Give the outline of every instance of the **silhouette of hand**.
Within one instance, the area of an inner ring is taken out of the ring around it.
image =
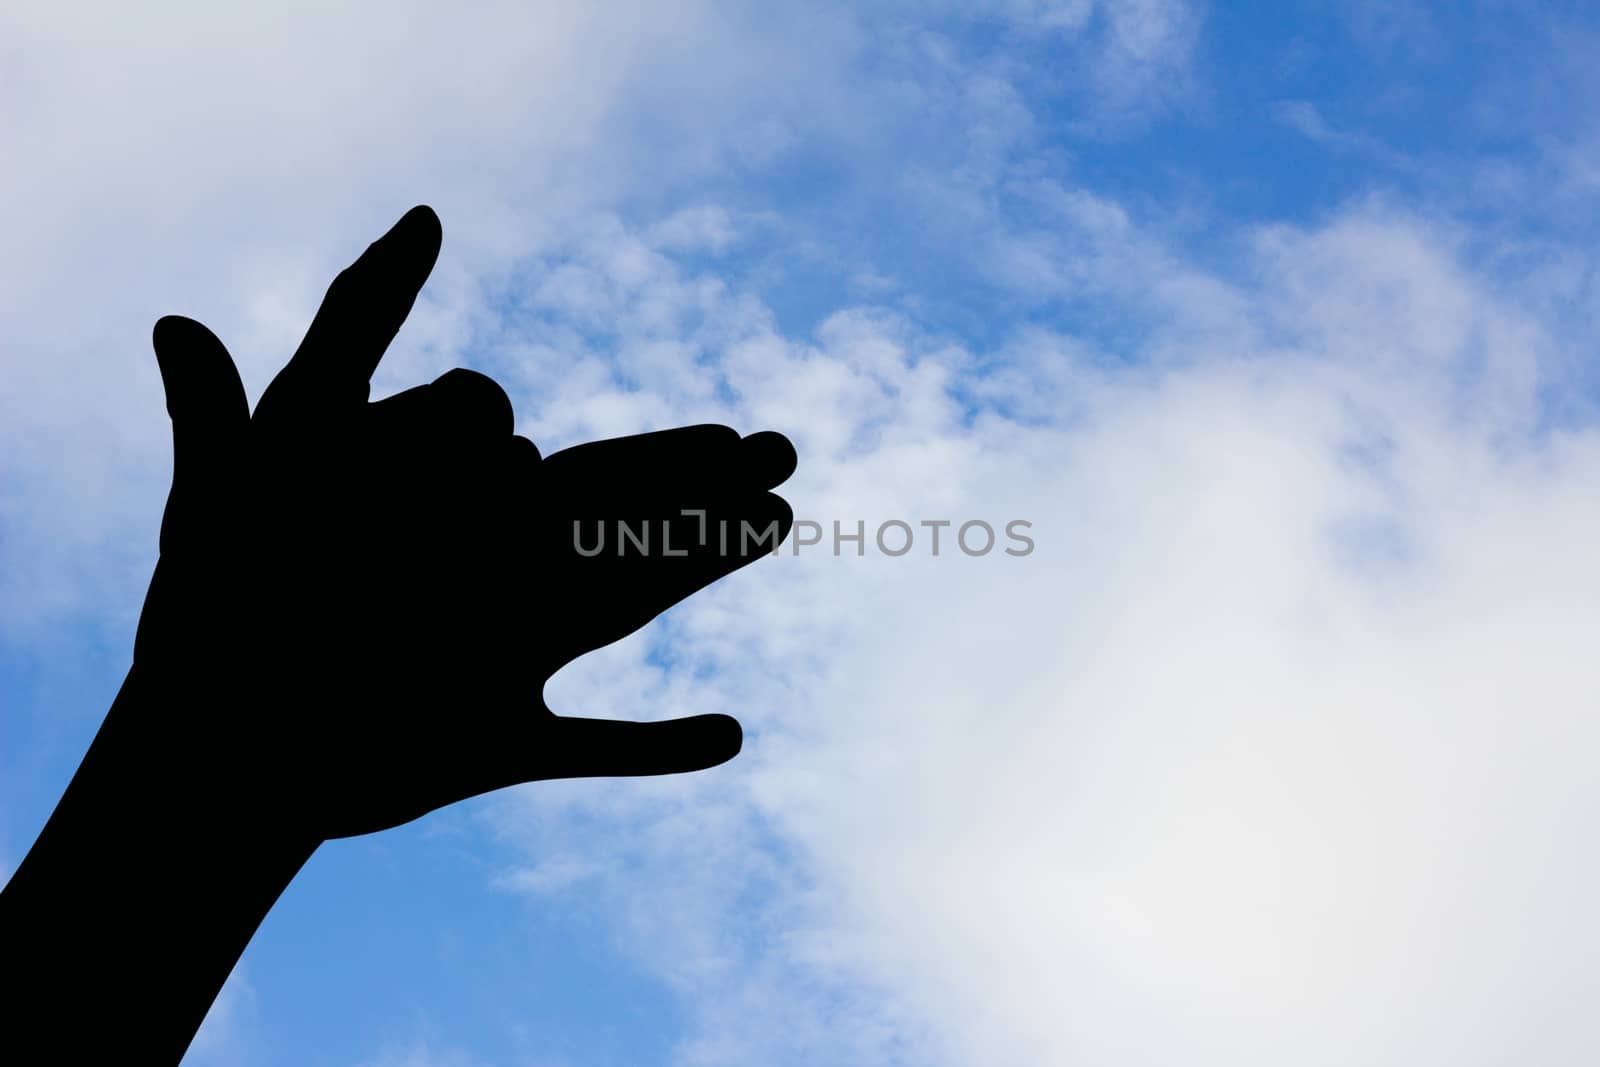
[[[653,724],[557,716],[542,700],[546,679],[572,659],[632,632],[687,595],[775,548],[793,523],[789,505],[770,491],[794,471],[795,451],[779,433],[741,436],[724,426],[698,426],[588,444],[542,457],[531,441],[513,434],[512,404],[493,380],[464,369],[376,403],[368,403],[369,377],[406,317],[438,254],[442,231],[432,210],[418,206],[335,280],[298,350],[250,413],[238,372],[221,342],[198,322],[171,316],[157,323],[153,337],[174,431],[175,472],[161,533],[161,555],[140,622],[134,666],[163,696],[165,711],[136,729],[150,773],[162,776],[176,803],[213,802],[316,841],[384,829],[464,798],[516,783],[556,777],[663,774],[711,767],[736,755],[742,742],[738,721],[715,713]]]

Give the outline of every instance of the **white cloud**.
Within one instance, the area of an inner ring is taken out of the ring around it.
[[[1276,102],[1273,109],[1278,120],[1310,140],[1329,143],[1344,143],[1348,135],[1330,126],[1314,103],[1305,100],[1289,99]]]
[[[1583,1063],[1593,1059],[1597,868],[1582,845],[1596,743],[1592,543],[1600,443],[1590,429],[1544,433],[1539,389],[1570,380],[1582,335],[1532,287],[1480,269],[1473,237],[1394,205],[1365,204],[1318,227],[1259,230],[1242,277],[1222,277],[1187,264],[1113,198],[1057,180],[1019,181],[1005,164],[1030,129],[1027,110],[1002,74],[963,70],[943,89],[878,84],[855,69],[867,32],[845,13],[788,14],[773,28],[709,5],[403,10],[382,25],[298,9],[105,9],[89,29],[41,4],[6,9],[7,75],[25,103],[0,119],[23,165],[0,172],[0,220],[14,264],[0,289],[0,445],[8,641],[43,621],[137,608],[165,480],[165,425],[146,337],[155,316],[181,310],[217,325],[257,393],[294,342],[331,273],[412,201],[435,202],[446,222],[446,254],[378,389],[433,375],[467,351],[515,391],[524,429],[546,446],[706,418],[790,433],[803,461],[787,492],[803,519],[1031,519],[1032,556],[836,558],[820,550],[763,562],[556,680],[551,700],[572,713],[652,716],[731,710],[751,727],[745,755],[726,767],[682,780],[548,783],[505,796],[496,826],[525,854],[498,885],[609,911],[617,939],[687,997],[694,1025],[682,1063],[843,1063]],[[1115,349],[1095,333],[1019,327],[996,351],[972,351],[927,328],[916,305],[838,308],[811,337],[785,336],[755,294],[685,262],[742,247],[753,217],[690,187],[822,145],[859,150],[863,175],[912,173],[917,205],[1022,307],[1076,298],[1130,327]],[[1112,103],[1180,85],[1198,16],[1164,4],[1019,6],[1045,29],[1103,42]],[[963,100],[971,150],[895,157],[938,138],[888,135],[927,101]],[[1569,249],[1563,290],[1579,300],[1590,257]],[[441,1059],[421,1045],[392,1051],[388,1063]],[[1020,201],[1037,215],[1022,222],[995,207]]]
[[[773,142],[769,127],[809,116],[808,136],[855,138],[841,65],[856,33],[847,14],[794,12],[753,25],[714,5],[480,5],[460,10],[405,3],[376,20],[363,10],[296,4],[251,8],[173,3],[64,12],[50,4],[9,5],[0,17],[9,100],[0,127],[13,165],[0,172],[0,221],[11,265],[0,293],[0,480],[13,504],[6,509],[5,630],[12,641],[109,599],[125,616],[138,602],[162,495],[163,407],[147,336],[156,317],[176,311],[204,319],[231,347],[255,396],[294,347],[329,278],[413,202],[433,203],[449,232],[441,267],[384,372],[406,383],[457,358],[485,304],[477,282],[537,248],[594,206],[671,196],[686,178],[750,165],[749,145]],[[719,241],[715,204],[697,220],[702,240]]]
[[[626,940],[691,992],[704,1030],[682,1062],[1214,1063],[1498,1063],[1507,1048],[1551,1063],[1582,1063],[1593,1050],[1577,990],[1593,986],[1596,927],[1586,909],[1600,872],[1571,841],[1597,797],[1582,756],[1600,741],[1588,712],[1600,690],[1585,644],[1597,622],[1585,549],[1600,519],[1587,488],[1600,473],[1600,437],[1590,430],[1536,437],[1537,384],[1558,380],[1546,331],[1462,259],[1455,234],[1370,206],[1311,230],[1262,230],[1252,283],[1208,280],[1247,317],[1223,334],[1186,271],[1146,279],[1171,312],[1150,343],[1160,352],[1197,338],[1189,358],[1131,372],[1095,359],[1081,341],[1034,331],[991,390],[1077,394],[1066,418],[1028,426],[989,416],[967,425],[945,388],[971,370],[965,353],[929,357],[913,323],[858,311],[836,318],[811,347],[767,336],[727,354],[759,423],[763,396],[805,398],[787,410],[826,416],[791,425],[803,458],[792,496],[801,517],[1030,517],[1039,549],[1026,559],[834,559],[821,552],[765,562],[682,610],[660,636],[715,675],[692,680],[647,663],[647,640],[599,653],[551,690],[586,695],[608,714],[735,710],[755,728],[740,762],[689,782],[537,786],[525,795],[543,811],[562,800],[631,828],[608,891],[585,890],[622,913]],[[539,857],[567,848],[559,816],[529,817],[518,798],[511,823]]]
[[[444,255],[425,298],[384,368],[380,390],[440,370],[465,347],[486,310],[479,282],[568,237],[597,210],[629,209],[660,222],[648,239],[663,250],[726,250],[740,227],[770,216],[708,200],[705,187],[758,172],[800,152],[861,176],[856,187],[894,191],[882,176],[947,160],[946,104],[960,107],[962,170],[981,185],[1028,126],[1028,114],[1006,76],[954,67],[950,86],[919,85],[931,59],[898,51],[899,9],[834,6],[750,10],[735,4],[486,4],[457,10],[404,2],[375,20],[361,10],[290,3],[249,9],[168,2],[137,8],[107,3],[69,13],[51,3],[10,4],[0,16],[8,99],[0,129],[14,165],[0,172],[0,221],[11,266],[0,293],[0,483],[7,493],[6,639],[25,643],[58,621],[114,603],[124,631],[139,600],[159,509],[166,438],[148,333],[156,317],[176,311],[204,319],[231,347],[255,396],[292,349],[330,277],[413,202],[433,203],[448,229]],[[816,235],[790,234],[796,254],[819,247]],[[847,277],[878,278],[875,265],[849,262]],[[1107,7],[1108,26],[1134,17]]]
[[[703,250],[715,253],[723,251],[737,240],[737,232],[727,210],[715,204],[681,209],[653,227],[649,235],[650,243],[658,247],[673,251],[696,251]]]

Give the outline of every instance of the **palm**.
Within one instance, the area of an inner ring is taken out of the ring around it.
[[[771,489],[793,471],[794,453],[782,436],[700,426],[585,445],[542,458],[530,441],[513,435],[511,403],[490,379],[462,370],[377,403],[367,403],[368,378],[405,317],[437,254],[440,230],[430,210],[415,209],[336,281],[299,350],[249,416],[236,372],[222,345],[196,322],[163,319],[156,338],[175,428],[176,472],[162,531],[162,556],[140,626],[135,662],[152,666],[189,694],[226,694],[228,711],[187,699],[167,727],[172,745],[204,744],[222,787],[239,796],[271,796],[275,814],[323,838],[379,830],[487,790],[537,778],[674,772],[715,765],[739,751],[737,722],[719,714],[654,724],[557,717],[541,699],[546,679],[570,660],[630,633],[676,602],[754,558],[773,543],[740,543],[741,524],[786,535],[793,516]],[[651,552],[617,555],[618,520],[651,532]],[[611,533],[606,552],[580,552],[574,524],[591,539],[603,524]],[[721,519],[735,530],[725,552],[716,532]],[[665,525],[675,554],[661,551]]]

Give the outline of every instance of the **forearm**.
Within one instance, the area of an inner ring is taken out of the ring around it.
[[[131,672],[79,769],[37,841],[0,895],[0,967],[7,1041],[15,1047],[41,1047],[61,1062],[177,1063],[227,976],[266,913],[316,846],[195,786],[184,773],[184,754],[161,740],[160,722],[180,718],[174,705],[198,697],[175,692],[137,669]],[[216,706],[209,713],[227,716],[231,709]]]

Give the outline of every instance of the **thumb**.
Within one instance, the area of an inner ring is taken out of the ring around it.
[[[223,487],[233,471],[249,426],[250,412],[242,381],[232,359],[220,340],[201,323],[179,316],[166,316],[156,322],[151,339],[165,389],[167,408],[173,424],[174,454],[174,479],[168,518],[174,508],[209,496]],[[163,523],[163,542],[168,531]]]
[[[742,730],[737,720],[727,715],[708,714],[656,722],[641,722],[556,716],[546,722],[537,745],[531,747],[532,765],[524,769],[523,781],[558,778],[661,775],[706,769],[728,761],[742,750]]]

